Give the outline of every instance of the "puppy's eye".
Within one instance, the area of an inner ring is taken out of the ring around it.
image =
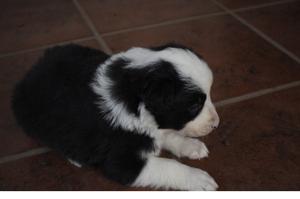
[[[197,115],[200,110],[200,108],[201,108],[199,104],[194,104],[188,108],[189,113],[194,116]]]

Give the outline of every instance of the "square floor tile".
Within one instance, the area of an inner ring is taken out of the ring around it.
[[[116,52],[127,49],[133,46],[152,46],[167,43],[172,41],[183,44],[192,48],[201,55],[202,55],[211,67],[214,73],[214,82],[212,90],[212,94],[213,100],[219,100],[241,95],[261,89],[263,89],[300,79],[300,72],[298,64],[266,42],[246,27],[230,16],[226,15],[211,17],[188,22],[143,30],[108,36],[104,38],[113,51]]]
[[[9,1],[1,1],[0,6],[0,41],[1,45],[0,49],[0,53],[6,53],[25,49],[38,47],[44,45],[75,39],[91,35],[91,33],[79,14],[76,8],[70,0],[53,0],[49,1],[29,0],[25,1],[11,0]]]
[[[103,33],[139,26],[162,22],[168,20],[176,19],[180,18],[206,14],[221,11],[215,4],[210,1],[204,0],[192,0],[188,1],[182,0],[130,0],[123,1],[115,0],[81,0],[80,3],[87,12],[90,17],[97,28],[99,32]]]
[[[266,3],[270,3],[278,1],[279,0],[216,0],[221,3],[227,7],[231,9],[244,8],[246,7],[260,5]]]
[[[13,89],[17,81],[19,81],[37,60],[39,56],[42,56],[43,50],[27,53],[6,57],[0,59],[0,77],[1,81],[0,88],[0,133],[1,137],[0,146],[0,156],[10,155],[16,153],[39,146],[37,143],[25,135],[22,131],[17,125],[12,112],[11,107],[11,97]],[[99,49],[98,44],[95,40],[89,40],[84,42],[80,42],[81,45],[88,46]]]
[[[299,1],[295,2],[291,2],[283,4],[271,6],[254,10],[244,11],[246,12],[236,13],[260,30],[277,42],[278,42],[290,51],[300,57],[300,22],[299,24],[300,18],[300,2]]]

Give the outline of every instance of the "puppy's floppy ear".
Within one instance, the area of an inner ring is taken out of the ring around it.
[[[163,100],[163,103],[166,103],[170,97],[174,96],[177,88],[179,86],[178,83],[178,75],[174,68],[174,66],[169,62],[160,60],[151,66],[145,77],[144,85],[143,86],[142,97],[144,101],[150,101],[155,102],[153,101]]]

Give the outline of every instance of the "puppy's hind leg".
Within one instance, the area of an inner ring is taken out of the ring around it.
[[[209,174],[202,170],[190,167],[180,163],[175,160],[157,157],[155,156],[149,156],[146,164],[132,185],[133,186],[140,186],[145,187],[147,186],[155,188],[159,188],[185,190],[209,190],[207,191],[215,190],[219,187],[214,180]]]

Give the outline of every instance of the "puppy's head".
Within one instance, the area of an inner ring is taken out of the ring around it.
[[[181,134],[194,137],[207,135],[209,133],[214,129],[218,127],[219,121],[218,115],[210,97],[210,91],[213,81],[212,73],[207,64],[198,56],[190,50],[181,46],[176,46],[172,45],[153,49],[151,50],[155,50],[157,61],[148,63],[151,65],[152,69],[148,74],[146,78],[146,84],[144,85],[143,100],[145,107],[154,117],[157,124],[160,129],[169,129],[178,131]]]
[[[214,106],[211,101],[210,95],[210,91],[213,81],[212,73],[207,64],[191,50],[185,47],[176,45],[167,45],[154,48],[132,48],[127,51],[112,57],[108,62],[103,64],[108,66],[104,75],[105,67],[100,68],[99,76],[100,86],[98,92],[105,99],[102,108],[109,113],[107,115],[114,125],[121,126],[128,129],[143,129],[143,127],[155,126],[156,128],[175,131],[180,134],[196,137],[206,135],[219,125],[219,118]],[[97,85],[93,88],[97,93]]]

